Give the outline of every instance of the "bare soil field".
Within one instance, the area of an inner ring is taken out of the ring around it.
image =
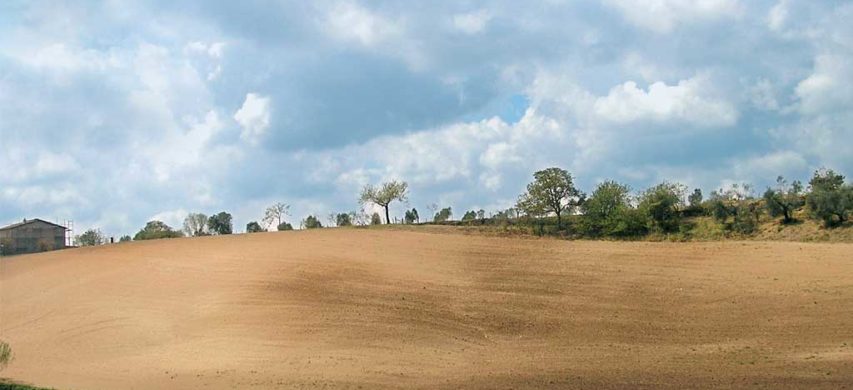
[[[728,242],[678,243],[568,241],[367,229],[325,229],[321,230],[138,242],[0,259],[0,337],[10,343],[16,358],[0,376],[57,389],[347,388],[853,388],[853,245],[780,242]]]

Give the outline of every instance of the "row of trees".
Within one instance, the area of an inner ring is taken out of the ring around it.
[[[791,183],[779,176],[776,185],[767,189],[760,198],[753,196],[752,188],[747,185],[735,185],[728,189],[713,191],[708,200],[703,199],[702,189],[696,189],[688,195],[685,186],[675,183],[663,182],[633,196],[628,186],[614,181],[601,182],[588,197],[576,188],[571,174],[561,168],[548,168],[534,174],[534,179],[519,198],[516,206],[527,218],[535,220],[548,216],[556,216],[557,231],[563,229],[563,215],[578,214],[576,233],[594,236],[635,236],[655,232],[670,233],[684,229],[683,218],[700,215],[711,215],[728,230],[746,234],[754,232],[763,213],[780,218],[783,224],[795,223],[798,211],[807,205],[808,215],[823,222],[828,227],[844,224],[853,208],[853,186],[844,183],[844,177],[834,171],[824,169],[816,171],[809,182],[808,190],[799,180]]]
[[[747,234],[755,231],[762,213],[781,220],[783,224],[795,223],[799,210],[806,208],[810,217],[820,220],[828,227],[840,225],[847,221],[853,209],[853,186],[846,184],[843,176],[831,170],[823,169],[816,171],[806,187],[799,181],[789,182],[780,176],[773,187],[767,188],[761,197],[756,197],[749,185],[734,185],[730,188],[713,191],[706,200],[698,187],[688,194],[686,187],[678,183],[664,182],[635,194],[627,185],[610,180],[598,184],[589,195],[576,188],[573,176],[563,168],[551,167],[534,173],[533,180],[519,197],[514,207],[493,213],[488,220],[526,222],[539,226],[541,233],[549,219],[554,217],[557,231],[567,232],[566,216],[573,216],[572,233],[590,236],[606,236],[623,237],[643,235],[652,232],[670,233],[684,230],[683,218],[704,215],[711,216],[728,230]],[[191,213],[185,218],[182,230],[176,230],[160,221],[150,221],[132,239],[137,240],[228,234],[233,232],[232,215],[224,211],[210,216],[200,213]],[[359,200],[363,210],[370,205],[379,206],[384,212],[384,224],[392,223],[389,209],[393,202],[407,202],[409,185],[403,181],[391,181],[377,186],[367,185],[360,191]],[[246,233],[294,230],[288,220],[290,206],[279,202],[268,207],[261,222],[251,221],[246,226]],[[334,226],[377,225],[383,222],[380,213],[350,212],[329,214],[327,223]],[[98,245],[106,242],[102,232],[92,229],[77,237],[78,245]],[[450,221],[453,215],[452,207],[431,206],[434,224]],[[481,209],[465,211],[461,222],[487,222],[486,211]],[[299,225],[306,229],[323,228],[324,224],[318,215],[308,215]],[[417,209],[405,210],[403,223],[422,223]],[[119,241],[131,241],[131,236],[124,236]]]

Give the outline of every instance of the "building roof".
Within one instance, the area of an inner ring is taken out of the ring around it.
[[[36,222],[40,222],[55,226],[64,229],[68,230],[66,227],[55,223],[36,218],[37,219],[24,219],[23,221],[0,228],[0,230],[9,230],[23,226],[32,223]]]

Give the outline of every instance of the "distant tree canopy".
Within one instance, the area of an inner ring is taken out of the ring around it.
[[[781,176],[777,176],[777,183],[775,188],[767,188],[763,196],[768,213],[773,217],[783,216],[783,223],[790,223],[794,220],[793,216],[793,212],[801,207],[805,204],[805,200],[803,196],[803,187],[800,181],[795,181],[789,185],[787,181]]]
[[[205,214],[199,213],[189,213],[183,223],[183,230],[186,235],[191,236],[202,236],[208,234],[208,218]]]
[[[418,211],[414,208],[411,210],[407,210],[405,213],[404,221],[408,224],[419,223],[419,218]]]
[[[254,233],[265,232],[266,230],[259,223],[255,221],[250,221],[246,226],[246,232],[249,233]]]
[[[447,207],[438,211],[435,215],[433,219],[434,222],[444,222],[449,220],[452,216],[452,209],[451,207]]]
[[[287,222],[283,222],[277,226],[277,230],[280,231],[289,231],[293,230],[293,226],[289,223]]]
[[[574,185],[572,176],[565,170],[556,167],[552,167],[534,173],[534,181],[528,184],[526,192],[518,198],[517,206],[530,216],[537,216],[551,213],[556,214],[558,229],[562,227],[562,215],[566,212],[570,212],[578,205],[582,198],[582,194]]]
[[[121,235],[119,242],[128,242],[132,241],[132,240],[131,236],[127,235],[123,235],[122,237]]]
[[[847,221],[850,213],[853,212],[853,186],[844,184],[844,176],[838,174],[831,170],[817,170],[810,181],[811,191],[806,198],[806,202],[812,216],[823,221],[826,226],[832,226],[839,225]]]
[[[140,230],[133,238],[135,241],[142,240],[160,239],[167,238],[173,238],[184,237],[182,232],[173,230],[172,228],[161,221],[154,220],[147,223],[145,227]]]
[[[101,231],[96,229],[90,229],[81,234],[76,237],[76,241],[79,246],[92,246],[101,245],[105,243],[105,238]]]
[[[217,214],[210,216],[208,220],[208,225],[209,231],[213,234],[217,234],[221,235],[232,234],[233,231],[232,218],[231,214],[223,211]]]
[[[406,202],[408,194],[408,184],[403,181],[394,181],[384,183],[379,187],[375,187],[369,184],[362,189],[359,200],[362,205],[370,203],[375,204],[384,208],[386,224],[390,224],[389,204],[395,201]]]
[[[303,221],[303,225],[305,229],[311,229],[322,228],[323,226],[319,218],[313,215],[308,215]]]
[[[347,213],[339,213],[335,215],[335,222],[336,226],[340,227],[351,226],[353,225],[353,218],[351,214]]]

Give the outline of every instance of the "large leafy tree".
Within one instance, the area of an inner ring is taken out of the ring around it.
[[[172,238],[183,237],[183,233],[173,229],[162,221],[155,220],[153,221],[149,221],[133,238],[134,241],[141,240],[146,240],[168,238]]]
[[[805,202],[802,192],[803,187],[800,181],[795,181],[790,184],[781,176],[777,176],[777,184],[775,188],[768,188],[763,195],[765,202],[765,206],[769,214],[774,217],[783,216],[783,223],[790,223],[794,221],[793,212],[803,206]]]
[[[390,223],[389,205],[394,201],[406,202],[408,194],[408,184],[403,181],[395,181],[387,182],[378,187],[368,184],[362,189],[359,200],[362,205],[370,203],[375,204],[384,208],[386,225]]]
[[[534,181],[528,184],[526,192],[519,197],[518,206],[528,214],[534,216],[549,213],[556,214],[559,229],[562,225],[562,215],[567,212],[571,212],[581,202],[582,194],[574,185],[572,175],[565,170],[556,167],[552,167],[534,173]]]
[[[217,214],[210,216],[208,220],[208,227],[211,233],[223,235],[228,234],[232,234],[233,231],[232,218],[231,214],[223,211]]]
[[[590,196],[581,206],[583,216],[581,225],[588,235],[605,235],[622,236],[639,235],[646,232],[646,221],[641,213],[631,207],[631,202],[630,190],[627,186],[614,181],[605,181],[598,185]]]
[[[648,216],[653,228],[657,229],[660,231],[669,232],[677,230],[680,222],[680,214],[679,210],[683,205],[683,195],[685,191],[683,186],[675,183],[663,182],[644,191],[640,196],[639,208]]]
[[[433,221],[437,223],[442,222],[448,221],[452,216],[452,209],[451,207],[447,207],[438,211],[435,215]]]

